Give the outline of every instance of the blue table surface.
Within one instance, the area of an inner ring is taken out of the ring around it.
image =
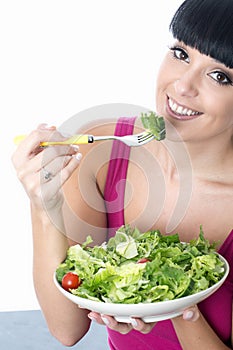
[[[48,330],[42,314],[40,310],[34,310],[30,311],[20,311],[0,312],[0,350],[60,350],[64,349],[87,350],[110,350],[107,341],[107,335],[106,328],[93,322],[89,331],[85,337],[77,344],[72,347],[67,347],[62,345],[54,338],[50,334]]]

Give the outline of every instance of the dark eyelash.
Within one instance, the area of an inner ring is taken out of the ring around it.
[[[175,46],[168,47],[169,50],[173,52],[177,50],[181,50],[181,48],[176,46]]]
[[[186,51],[183,47],[179,46],[172,46],[168,48],[170,49],[168,50],[172,51],[172,56],[174,59],[178,59],[175,54],[175,51],[179,51],[185,54],[187,57],[188,59],[188,55]]]
[[[217,71],[213,72],[214,73],[219,73],[224,75],[227,80],[227,82],[223,82],[215,80],[215,81],[218,85],[225,86],[229,85],[233,86],[233,82],[225,72]]]
[[[229,80],[230,81],[223,83],[225,82],[216,81],[216,83],[222,86],[227,86],[228,85],[233,86],[233,82]]]
[[[173,51],[178,50],[186,51],[181,47],[179,46],[169,46],[169,48],[168,46],[169,50]]]

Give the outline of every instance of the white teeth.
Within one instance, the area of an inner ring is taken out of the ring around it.
[[[183,108],[180,106],[176,109],[177,113],[182,114],[183,112]]]
[[[186,115],[191,116],[200,114],[199,113],[199,112],[191,110],[192,109],[188,109],[184,107],[178,105],[169,98],[168,103],[169,101],[169,105],[172,111],[180,115]]]

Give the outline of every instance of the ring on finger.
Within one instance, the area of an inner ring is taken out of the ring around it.
[[[43,173],[44,180],[49,181],[51,180],[54,175],[49,171],[43,167],[42,169]]]

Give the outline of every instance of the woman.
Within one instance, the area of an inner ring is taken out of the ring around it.
[[[53,285],[51,277],[59,263],[64,260],[68,245],[84,241],[87,234],[91,234],[95,244],[100,244],[113,234],[115,229],[125,223],[135,225],[142,231],[155,228],[164,233],[178,232],[182,241],[189,241],[199,234],[199,225],[203,225],[205,237],[211,241],[220,241],[219,251],[233,266],[233,240],[231,203],[233,199],[233,54],[233,0],[186,0],[177,11],[172,21],[170,29],[174,37],[174,43],[166,55],[159,71],[156,90],[156,111],[166,119],[166,140],[162,142],[151,142],[142,147],[129,150],[113,142],[112,154],[108,142],[80,147],[81,154],[76,148],[53,147],[44,150],[39,147],[40,142],[52,138],[63,138],[54,128],[41,125],[21,143],[13,156],[13,162],[19,177],[30,199],[34,242],[34,279],[36,292],[50,330],[61,342],[69,346],[79,341],[89,329],[91,320],[108,326],[110,349],[171,349],[198,350],[232,349],[232,316],[233,270],[218,292],[197,306],[188,310],[181,316],[154,324],[147,324],[139,319],[133,319],[131,324],[118,323],[109,315],[102,315],[79,308],[64,298]],[[139,118],[135,121],[131,118],[119,121],[90,126],[84,131],[96,135],[119,134],[137,132],[142,129]],[[124,198],[124,210],[116,209],[117,213],[111,208],[111,203]],[[148,208],[145,204],[153,191],[157,194],[153,206]],[[117,187],[114,175],[123,186]]]

